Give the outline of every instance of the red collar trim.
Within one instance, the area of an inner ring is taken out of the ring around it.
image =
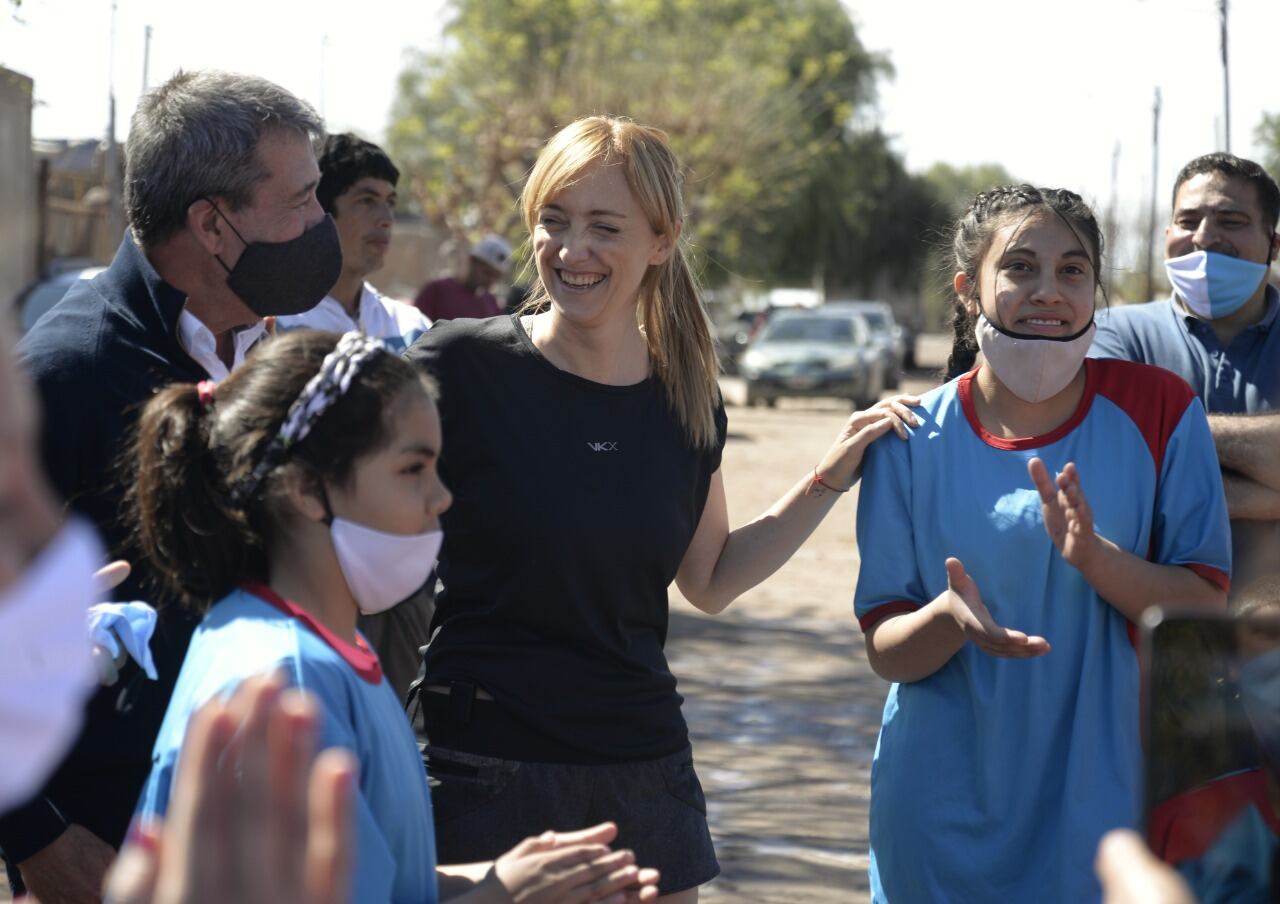
[[[362,679],[371,684],[378,684],[382,682],[383,674],[378,657],[360,634],[356,633],[356,643],[352,644],[342,639],[321,623],[309,612],[296,603],[284,598],[261,582],[247,582],[241,587],[244,591],[254,595],[286,614],[300,621],[329,645]]]
[[[959,378],[957,390],[964,412],[972,429],[983,442],[994,448],[1004,450],[1020,450],[1037,449],[1052,444],[1067,435],[1083,421],[1089,410],[1097,389],[1097,361],[1087,358],[1084,363],[1086,370],[1086,386],[1076,409],[1068,420],[1050,432],[1037,436],[1012,438],[996,436],[985,429],[978,416],[973,398],[972,383],[978,371],[978,367]]]

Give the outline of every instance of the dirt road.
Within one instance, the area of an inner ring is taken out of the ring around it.
[[[856,490],[840,501],[804,547],[772,578],[737,601],[726,613],[712,618],[697,611],[674,592],[668,654],[682,694],[723,874],[701,894],[704,902],[848,904],[867,900],[869,771],[887,686],[868,667],[851,605],[858,563],[855,535]],[[777,409],[731,407],[723,468],[732,524],[739,524],[764,510],[790,485],[810,471],[851,412],[846,404],[784,400]],[[933,385],[923,374],[904,387],[918,392]],[[738,386],[726,379],[725,397],[732,401]]]

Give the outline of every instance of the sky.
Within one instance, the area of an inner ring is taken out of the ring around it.
[[[897,73],[881,84],[875,116],[913,172],[942,161],[957,165],[998,162],[1019,179],[1080,190],[1103,213],[1111,203],[1113,154],[1119,149],[1114,189],[1124,216],[1138,218],[1151,198],[1151,143],[1153,90],[1162,89],[1157,206],[1163,211],[1176,171],[1187,159],[1222,147],[1223,87],[1216,0],[845,0],[865,47],[886,54]],[[251,72],[278,82],[320,108],[331,130],[353,130],[375,141],[383,139],[406,50],[441,48],[446,0],[227,0],[197,4],[184,0],[116,0],[114,56],[111,0],[23,0],[15,15],[0,1],[0,64],[35,78],[34,134],[38,137],[83,137],[105,133],[109,83],[117,95],[117,135],[122,138],[143,82],[144,28],[152,26],[149,83],[155,86],[178,68],[220,68]],[[1264,112],[1280,112],[1275,76],[1280,60],[1280,0],[1230,0],[1231,150],[1248,157],[1257,153],[1252,133]]]
[[[1177,170],[1190,159],[1223,146],[1224,96],[1217,0],[976,0],[966,3],[919,0],[855,0],[847,4],[866,48],[887,53],[897,73],[880,90],[881,123],[912,170],[919,171],[941,160],[955,164],[999,162],[1017,179],[1077,190],[1104,212],[1111,200],[1113,156],[1118,145],[1116,195],[1132,216],[1146,209],[1151,190],[1154,89],[1162,91],[1156,209],[1166,211]],[[1230,0],[1228,37],[1231,96],[1231,151],[1242,156],[1261,156],[1252,136],[1264,112],[1280,113],[1275,71],[1280,63],[1280,0]]]

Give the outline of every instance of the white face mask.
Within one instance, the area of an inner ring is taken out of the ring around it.
[[[86,621],[87,611],[100,595],[93,575],[104,561],[98,536],[85,521],[69,520],[16,581],[0,594],[0,765],[0,812],[27,797],[40,786],[75,738],[81,722],[84,702],[96,680]]]
[[[1051,398],[1066,388],[1079,371],[1091,346],[1097,328],[1092,318],[1086,327],[1074,335],[1062,338],[1010,333],[991,322],[981,311],[978,316],[975,331],[978,347],[997,378],[1020,399],[1034,403]]]
[[[362,614],[380,613],[403,601],[423,586],[435,564],[443,540],[443,532],[438,529],[419,534],[404,535],[383,532],[335,516],[330,525],[330,533],[340,567]]]

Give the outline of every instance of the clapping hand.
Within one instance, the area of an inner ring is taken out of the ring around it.
[[[106,882],[107,901],[134,904],[195,904],[202,901],[234,901],[243,904],[337,904],[349,900],[351,859],[355,846],[353,810],[357,765],[349,751],[334,747],[314,756],[320,709],[304,692],[284,689],[279,675],[247,680],[229,700],[213,699],[195,714],[188,729],[166,820],[142,825],[124,847]]]
[[[946,594],[948,610],[966,638],[988,655],[1012,658],[1030,658],[1049,652],[1050,646],[1043,637],[1027,635],[1023,632],[1003,627],[996,623],[982,600],[975,581],[969,576],[960,560],[953,557],[946,560],[948,587]]]
[[[525,840],[497,860],[492,873],[513,904],[587,904],[592,901],[607,904],[635,904],[657,900],[659,873],[636,865],[634,855],[629,850],[611,851],[607,845],[616,837],[617,829],[613,823],[604,823],[591,828],[569,833],[548,832]]]
[[[1051,478],[1043,461],[1037,457],[1028,461],[1028,471],[1040,495],[1042,512],[1046,531],[1065,561],[1079,569],[1084,569],[1101,547],[1101,540],[1095,532],[1092,511],[1084,495],[1076,466],[1068,462],[1055,480]]]

